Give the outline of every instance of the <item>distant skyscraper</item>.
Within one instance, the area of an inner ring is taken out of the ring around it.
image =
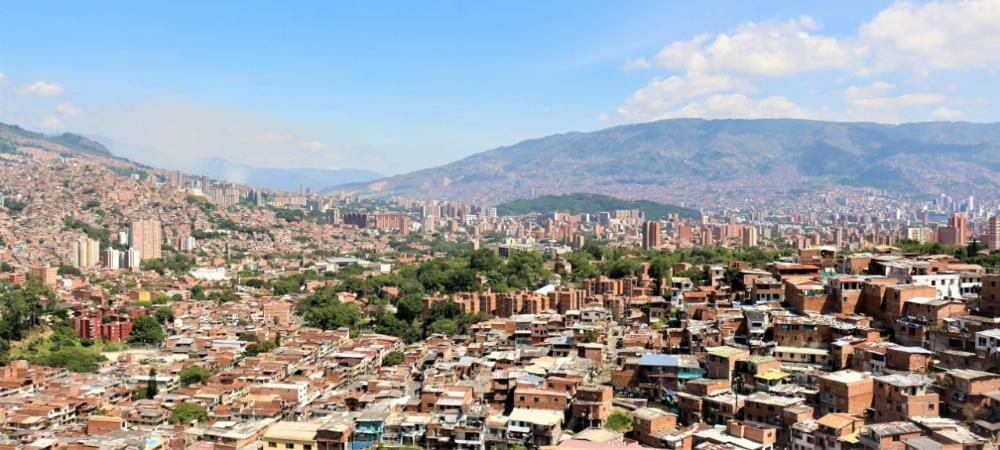
[[[73,265],[78,268],[91,268],[97,266],[100,260],[100,242],[86,237],[82,237],[74,242],[73,253]]]
[[[130,240],[129,243],[130,247],[138,251],[140,260],[161,258],[162,233],[160,220],[143,220],[133,221],[130,226],[129,233]]]
[[[656,249],[662,246],[662,224],[658,221],[648,221],[643,223],[642,228],[642,247],[647,250]]]

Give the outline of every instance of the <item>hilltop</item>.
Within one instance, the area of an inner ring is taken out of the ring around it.
[[[730,120],[672,119],[655,122],[621,126],[593,132],[573,132],[534,139],[472,155],[450,164],[374,181],[331,188],[374,197],[403,196],[452,199],[496,204],[540,194],[599,193],[618,197],[641,198],[672,203],[682,201],[693,204],[766,196],[778,198],[800,192],[834,187],[883,189],[904,194],[921,195],[942,193],[991,196],[1000,195],[1000,124],[980,124],[956,122],[935,122],[892,125],[869,123],[846,123],[788,119]]]
[[[70,133],[65,133],[54,135],[49,135],[27,130],[15,125],[0,123],[0,151],[9,152],[21,146],[37,148],[50,151],[75,153],[107,158],[116,158],[103,144],[78,134]]]

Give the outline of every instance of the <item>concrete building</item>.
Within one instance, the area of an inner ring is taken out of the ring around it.
[[[129,229],[129,246],[139,252],[139,260],[144,262],[144,260],[161,258],[162,232],[160,220],[150,220],[144,219],[131,222]]]

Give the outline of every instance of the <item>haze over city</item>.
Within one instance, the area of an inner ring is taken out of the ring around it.
[[[991,450],[1000,445],[1000,70],[1000,0],[809,2],[451,2],[0,2],[0,450]]]

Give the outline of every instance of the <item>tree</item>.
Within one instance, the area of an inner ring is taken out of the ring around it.
[[[671,276],[672,268],[669,259],[664,256],[657,255],[652,257],[649,262],[649,275],[657,281],[656,284],[657,294],[662,295],[665,293],[659,291],[661,286],[666,287],[668,290],[671,283]]]
[[[169,419],[169,424],[186,424],[194,422],[204,422],[208,420],[208,414],[204,407],[194,403],[185,402],[176,406]]]
[[[409,343],[420,339],[419,331],[415,330],[412,324],[397,317],[386,313],[378,316],[375,323],[375,332],[398,337]]]
[[[435,302],[431,307],[428,320],[432,322],[441,319],[453,319],[462,314],[462,309],[460,305],[450,300],[444,300],[446,301]]]
[[[396,317],[405,322],[411,322],[423,313],[423,298],[419,295],[408,295],[399,299],[397,303],[397,312]]]
[[[129,343],[138,343],[150,345],[157,345],[163,342],[165,335],[163,328],[159,321],[154,316],[139,316],[133,322],[133,327],[129,339]]]
[[[303,317],[307,325],[328,330],[344,327],[355,328],[359,326],[364,318],[362,310],[356,304],[346,304],[335,300],[316,306],[303,309]]]
[[[488,272],[498,270],[503,265],[503,261],[496,252],[490,249],[480,249],[475,251],[470,255],[469,268],[475,271],[482,272]]]
[[[612,431],[623,433],[632,430],[632,422],[633,418],[631,414],[623,411],[613,411],[608,417],[604,425],[604,428]]]
[[[404,359],[403,353],[396,351],[390,352],[383,358],[383,366],[391,367],[396,366],[403,363]]]
[[[145,395],[146,398],[151,399],[155,398],[158,392],[157,378],[157,374],[155,368],[150,368],[148,373],[148,377]]]
[[[169,307],[159,307],[154,313],[154,317],[161,323],[166,323],[174,321],[175,317],[173,310]]]
[[[203,367],[195,365],[191,365],[184,368],[179,372],[180,383],[185,386],[188,386],[192,384],[203,384],[211,377],[211,373]]]
[[[458,324],[454,320],[448,319],[439,319],[428,325],[428,334],[444,334],[448,336],[452,336],[458,334],[459,330]]]
[[[56,272],[60,275],[65,275],[82,276],[82,271],[78,268],[70,265],[60,264]]]
[[[640,269],[640,262],[631,258],[622,258],[600,264],[602,269],[608,277],[618,279],[628,277],[636,274]]]
[[[31,358],[32,362],[51,367],[60,367],[65,368],[70,371],[79,373],[86,372],[96,372],[99,363],[107,359],[93,348],[87,348],[83,346],[77,346],[75,342],[61,342],[53,340],[53,351],[40,357]]]
[[[689,278],[695,286],[699,286],[703,285],[706,280],[705,271],[701,268],[696,266],[684,271],[679,272],[675,275],[680,278]]]

